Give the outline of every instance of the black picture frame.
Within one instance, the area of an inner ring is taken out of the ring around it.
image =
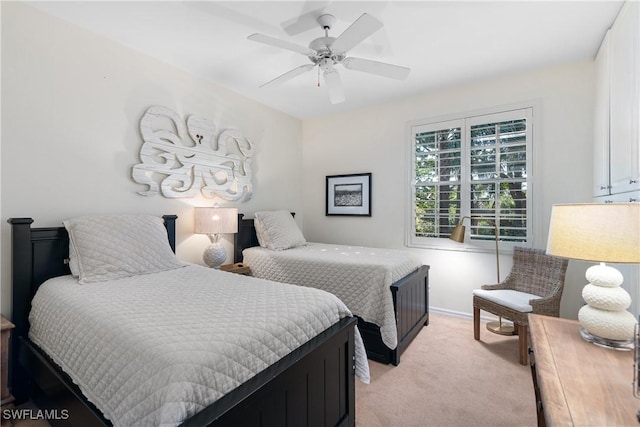
[[[326,216],[371,216],[371,201],[372,197],[371,173],[360,173],[356,174],[350,174],[326,176]]]

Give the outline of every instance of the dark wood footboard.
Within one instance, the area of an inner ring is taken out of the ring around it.
[[[400,357],[424,325],[428,325],[429,317],[428,306],[428,292],[429,284],[428,280],[429,266],[421,266],[418,270],[394,283],[390,287],[392,293],[397,326],[398,346],[393,350],[389,349],[382,341],[379,326],[358,318],[358,327],[364,342],[368,357],[372,360],[388,364],[399,365]]]
[[[354,331],[356,320],[352,318],[345,318],[254,377],[184,422],[180,427],[225,426],[304,426],[308,425],[355,426]],[[42,408],[59,415],[56,425],[67,426],[111,426],[98,409],[86,399],[78,387],[45,353],[27,339],[20,337],[20,365],[29,374],[31,382],[30,398]]]
[[[405,277],[391,286],[396,312],[396,318],[399,344],[391,361],[396,366],[399,362],[400,356],[419,332],[423,326],[428,325],[429,319],[429,313],[428,309],[429,305],[429,279],[428,275],[429,271],[429,266],[423,266],[414,273]]]

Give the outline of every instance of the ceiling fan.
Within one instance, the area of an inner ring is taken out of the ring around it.
[[[355,21],[338,37],[330,37],[328,33],[336,19],[333,15],[325,14],[318,17],[317,21],[325,32],[325,36],[315,39],[306,47],[288,41],[257,33],[250,35],[247,39],[296,52],[308,57],[311,63],[297,67],[261,85],[260,87],[271,87],[279,85],[318,66],[323,72],[324,79],[328,87],[331,104],[341,103],[345,101],[344,91],[339,74],[334,66],[339,64],[348,69],[364,72],[401,80],[406,78],[410,72],[409,68],[371,60],[346,56],[347,52],[381,28],[384,24],[371,15],[364,13]]]

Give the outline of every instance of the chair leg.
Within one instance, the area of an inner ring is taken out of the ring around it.
[[[528,365],[528,326],[526,325],[517,324],[517,331],[519,338],[519,361],[521,365]]]
[[[475,306],[473,310],[474,330],[474,339],[476,340],[480,340],[480,309],[476,307]]]

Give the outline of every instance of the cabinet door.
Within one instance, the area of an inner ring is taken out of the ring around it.
[[[640,75],[640,4],[636,2],[626,2],[622,9],[611,30],[610,40],[610,164],[611,190],[612,194],[640,189],[640,138],[638,130],[640,110]]]
[[[609,153],[609,68],[609,31],[607,31],[599,50],[595,60],[595,78],[596,86],[594,103],[595,107],[594,114],[594,126],[593,141],[594,157],[593,180],[593,197],[609,195],[610,187],[609,166],[610,162]]]
[[[622,273],[624,281],[622,287],[631,295],[632,304],[628,310],[637,317],[640,315],[640,265],[636,264],[616,264],[613,266]],[[599,203],[640,203],[640,191],[633,192],[630,192],[612,195],[605,197],[601,197],[594,199],[594,202]]]

